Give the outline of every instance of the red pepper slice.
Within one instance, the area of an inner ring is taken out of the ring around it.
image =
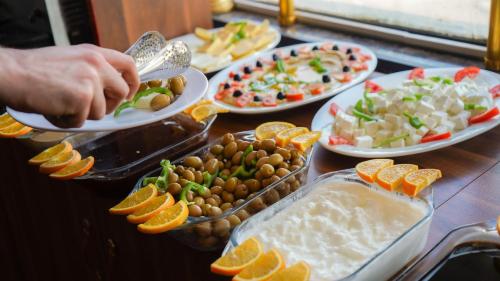
[[[412,80],[415,79],[424,79],[425,77],[424,73],[424,69],[420,67],[416,67],[418,68],[414,68],[409,74],[408,79]]]
[[[370,80],[366,80],[365,83],[365,90],[369,90],[370,92],[375,93],[379,92],[383,90],[383,87]]]
[[[266,96],[263,100],[262,102],[263,106],[272,107],[277,106],[276,99],[275,97],[271,96]]]
[[[322,84],[312,84],[308,86],[312,95],[317,95],[323,93],[325,89],[325,86]]]
[[[451,137],[451,132],[449,131],[444,133],[438,134],[433,134],[424,136],[421,140],[421,143],[425,143],[435,141],[447,139]]]
[[[474,78],[479,74],[480,70],[480,68],[473,66],[468,66],[470,67],[466,67],[456,72],[454,79],[455,82],[459,82],[463,80],[465,77]]]
[[[348,140],[342,137],[338,136],[330,136],[329,139],[329,145],[343,145],[347,144],[348,145],[352,145],[352,143]]]
[[[499,108],[495,106],[496,107],[494,107],[487,111],[478,115],[474,116],[469,119],[469,124],[474,124],[484,122],[489,120],[500,114],[500,112]]]
[[[253,94],[249,93],[246,93],[244,94],[238,98],[237,98],[236,102],[235,102],[238,107],[243,107],[250,103],[253,98]]]
[[[229,89],[225,89],[217,93],[214,97],[216,100],[220,100],[224,98],[226,96],[230,94],[231,94],[232,91]]]
[[[341,110],[340,106],[334,102],[330,104],[329,111],[331,115],[336,116],[339,110],[340,112]]]
[[[368,65],[366,63],[362,63],[356,62],[352,64],[351,63],[351,67],[354,71],[358,72],[359,71],[368,70]]]
[[[304,94],[302,93],[287,93],[286,95],[286,99],[289,101],[299,101],[304,99]]]
[[[499,84],[495,86],[489,90],[490,94],[491,94],[493,99],[500,97],[500,84]]]

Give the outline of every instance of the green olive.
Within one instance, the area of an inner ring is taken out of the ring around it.
[[[228,191],[223,191],[222,194],[222,200],[225,202],[232,203],[234,201],[234,197],[233,193],[227,192]]]
[[[217,216],[221,214],[222,214],[222,210],[219,207],[213,206],[211,208],[207,210],[207,211],[208,216],[215,217],[213,216]]]
[[[246,198],[248,194],[248,187],[244,184],[238,184],[235,189],[234,194],[235,197],[239,199],[242,198]]]
[[[217,206],[218,205],[222,204],[222,200],[220,196],[216,194],[212,194],[212,195],[211,199],[212,198],[217,202]]]
[[[272,175],[270,178],[271,183],[274,183],[280,181],[281,179],[280,177],[276,175]]]
[[[187,180],[192,182],[195,181],[195,177],[193,172],[190,170],[186,170],[182,173],[182,177]]]
[[[162,85],[162,81],[160,80],[151,80],[147,82],[147,85],[151,88],[157,87],[161,87]]]
[[[224,188],[225,191],[232,193],[234,192],[238,181],[239,180],[235,177],[230,177],[226,182]]]
[[[210,222],[203,222],[198,224],[197,223],[194,227],[194,230],[197,235],[201,237],[206,237],[210,235],[211,235],[212,229]]]
[[[212,206],[214,206],[218,207],[220,205],[216,203],[218,202],[213,198],[211,197],[209,198],[208,198],[204,201],[208,204]]]
[[[301,153],[297,150],[293,149],[295,150],[292,150],[290,151],[291,155],[291,159],[292,161],[296,159],[300,159],[301,157]]]
[[[268,186],[272,183],[270,178],[266,178],[261,180],[261,184],[262,188],[264,188]]]
[[[140,83],[140,85],[138,91],[138,92],[146,90],[148,87],[147,83]]]
[[[231,174],[234,170],[231,169],[233,166],[231,162],[232,161],[229,161],[225,160],[224,165],[224,167],[231,170]]]
[[[197,217],[202,216],[202,210],[200,206],[193,204],[188,206],[189,214],[189,216],[192,216]]]
[[[210,248],[217,244],[218,242],[218,238],[214,236],[209,236],[207,237],[203,237],[198,239],[198,243],[201,247],[206,248]]]
[[[299,169],[302,167],[298,165],[291,165],[290,167],[290,171],[294,171]]]
[[[219,161],[216,159],[209,159],[205,164],[205,169],[208,173],[212,175],[216,173],[218,168],[219,168]]]
[[[280,200],[280,195],[278,191],[274,189],[271,189],[266,192],[264,196],[264,200],[265,200],[267,204],[271,205]]]
[[[269,158],[270,157],[266,156],[261,158],[257,161],[256,166],[256,168],[259,169],[265,164],[267,164],[269,160]]]
[[[179,78],[180,76],[182,80],[185,87],[187,84],[187,78],[183,75],[179,75]]]
[[[256,157],[259,159],[267,156],[267,152],[265,150],[261,149],[257,151]]]
[[[238,140],[237,143],[239,152],[240,151],[244,151],[250,144],[250,142],[241,140]]]
[[[168,192],[173,195],[175,195],[180,194],[180,193],[182,189],[181,185],[178,183],[170,183],[167,188],[167,192]]]
[[[212,206],[208,204],[205,203],[201,205],[201,208],[204,216],[207,216],[208,215],[208,211]]]
[[[231,173],[229,169],[223,169],[222,171],[221,169],[220,176],[223,176],[228,177]]]
[[[226,145],[224,149],[224,156],[226,159],[230,159],[237,151],[237,146],[236,142],[232,141]]]
[[[276,189],[278,192],[281,198],[285,197],[286,196],[290,193],[291,189],[291,185],[287,183],[282,183],[284,184],[280,184]]]
[[[183,163],[185,166],[192,167],[196,169],[200,169],[203,164],[203,163],[200,157],[196,156],[189,156],[184,159]]]
[[[242,157],[243,153],[243,151],[237,151],[233,156],[231,160],[232,164],[235,165],[239,165],[241,162]]]
[[[177,182],[179,178],[178,174],[174,172],[170,172],[168,177],[168,181],[169,183],[173,183]]]
[[[256,180],[261,181],[263,178],[263,176],[260,171],[257,171],[254,176]]]
[[[290,186],[291,190],[294,191],[298,189],[301,185],[301,183],[297,180],[296,180],[292,182],[291,181]]]
[[[287,162],[283,162],[278,165],[279,168],[289,169],[289,164]]]
[[[200,196],[196,196],[193,200],[193,201],[196,205],[201,206],[204,204],[205,204],[205,200],[204,198]]]
[[[214,155],[218,155],[222,153],[224,149],[223,145],[219,144],[215,144],[217,145],[212,146],[210,150],[210,152],[214,154]]]
[[[185,86],[184,88],[184,83],[181,77],[179,76],[175,76],[177,77],[170,78],[169,81],[169,85],[170,89],[175,95],[179,95],[183,93]]]
[[[252,202],[250,202],[249,207],[256,212],[257,212],[267,207],[265,203],[263,202],[262,198],[258,197],[252,200]]]
[[[267,178],[267,177],[271,177],[274,174],[275,170],[273,166],[269,164],[265,164],[261,166],[259,171],[260,171],[263,176]]]
[[[258,150],[259,150],[261,146],[261,142],[260,140],[256,140],[252,142],[253,150],[257,151]]]
[[[230,142],[234,142],[235,140],[235,139],[234,135],[230,133],[227,133],[223,136],[221,144],[224,146],[230,143]]]
[[[170,96],[163,94],[158,94],[160,95],[156,95],[150,102],[150,106],[153,111],[157,111],[166,107],[171,104],[172,100]]]
[[[202,184],[204,180],[203,175],[201,171],[195,171],[194,174],[195,178],[195,182],[199,184]]]
[[[244,182],[244,183],[248,188],[250,192],[255,192],[261,189],[261,184],[258,180],[254,179],[249,179]]]
[[[283,156],[277,153],[270,155],[269,158],[268,163],[272,165],[273,166],[277,166],[281,163],[282,163],[284,159]]]
[[[194,197],[194,192],[192,191],[188,191],[186,195],[186,197],[187,201],[192,202],[195,196]]]
[[[219,195],[222,194],[223,190],[223,187],[222,187],[218,185],[215,185],[211,187],[210,190],[213,196],[215,194]]]
[[[240,199],[236,200],[233,204],[235,206],[239,206],[245,202],[245,199]]]
[[[243,221],[249,218],[250,217],[250,213],[249,215],[248,211],[244,210],[239,210],[236,214],[236,216],[241,220],[239,221]]]
[[[287,169],[283,168],[278,168],[275,173],[278,177],[282,178],[289,174],[291,172]]]
[[[202,197],[206,199],[211,197],[212,195],[210,190],[208,189],[207,188],[203,194],[200,194]]]
[[[227,210],[232,208],[233,207],[232,203],[226,202],[224,203],[219,206],[224,213]]]
[[[294,159],[291,164],[294,165],[299,166],[303,166],[304,164],[303,160],[299,158],[295,159]]]
[[[224,187],[223,186],[225,185],[225,181],[221,178],[220,177],[216,177],[214,180],[213,185],[218,186]]]
[[[185,167],[181,165],[177,165],[179,166],[176,166],[175,171],[177,174],[182,174],[182,173],[185,169]]]
[[[276,143],[274,139],[266,139],[261,141],[261,145],[260,149],[266,150],[269,153],[275,152],[274,151],[276,147]]]
[[[227,235],[230,229],[230,225],[231,226],[229,221],[225,219],[220,219],[222,220],[219,220],[214,223],[213,230],[214,234],[220,237],[223,237]]]
[[[281,155],[286,160],[290,160],[291,158],[291,154],[290,150],[283,148],[278,148],[280,147],[276,148],[275,153],[277,153]]]
[[[248,166],[252,166],[257,159],[256,160],[256,156],[257,152],[255,151],[250,152],[246,157],[245,160],[245,164]]]
[[[241,222],[240,218],[236,215],[233,214],[233,215],[228,216],[227,219],[230,223],[231,227],[234,227],[240,224]]]

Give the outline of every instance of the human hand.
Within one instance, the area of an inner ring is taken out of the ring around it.
[[[123,99],[132,97],[136,92],[139,86],[139,78],[133,59],[129,56],[114,50],[102,48],[88,44],[66,47],[50,47],[28,50],[0,49],[0,59],[3,65],[0,71],[0,101],[17,110],[42,114],[56,126],[65,128],[82,126],[86,119],[96,120],[113,111]]]

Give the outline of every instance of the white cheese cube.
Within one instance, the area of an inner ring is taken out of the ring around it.
[[[374,104],[374,106],[376,110],[384,108],[386,108],[388,104],[388,102],[384,96],[385,95],[377,94],[368,94],[368,98],[369,96],[372,100]]]
[[[410,136],[405,139],[405,142],[406,146],[414,145],[419,144],[422,138],[423,137],[417,134],[410,134]]]
[[[416,134],[416,130],[415,128],[411,126],[411,124],[407,123],[407,122],[403,124],[402,131],[404,133],[409,133],[410,135],[412,134]]]
[[[422,136],[426,135],[429,131],[429,128],[425,126],[421,126],[420,128],[416,130],[416,134]]]
[[[362,136],[366,134],[365,131],[366,130],[362,128],[360,129],[354,129],[353,131],[353,135],[354,139],[356,137]]]
[[[364,135],[366,136],[358,136],[354,138],[354,144],[356,147],[365,148],[371,148],[373,145],[373,138],[370,136]]]
[[[444,112],[448,111],[448,110],[452,103],[452,99],[447,96],[443,95],[441,95],[435,99],[435,103],[434,103],[437,110],[444,111]]]
[[[420,101],[417,107],[417,112],[419,112],[427,115],[430,114],[435,111],[435,109],[433,105],[429,103],[424,101]]]
[[[435,118],[431,116],[427,116],[422,119],[421,119],[427,127],[431,128],[431,129],[436,127],[438,124],[438,120]]]
[[[393,126],[392,123],[389,122],[385,120],[378,120],[377,122],[379,126],[379,128],[381,128],[385,130],[392,130]]]
[[[405,141],[404,139],[401,139],[394,141],[390,143],[390,147],[395,148],[400,147],[404,147],[405,145]]]
[[[440,125],[440,126],[437,127],[430,130],[431,133],[434,134],[441,134],[445,133],[449,131],[449,129],[445,126]]]
[[[429,116],[426,114],[424,114],[420,112],[416,112],[414,115],[414,116],[419,118],[421,120],[425,119],[425,117]]]
[[[388,122],[391,123],[393,128],[397,128],[401,127],[403,119],[397,115],[388,113],[390,114],[386,114],[384,119]]]
[[[376,134],[378,130],[379,126],[377,121],[367,121],[369,122],[364,122],[364,128],[366,132],[366,134],[370,136],[375,137]]]
[[[340,136],[349,140],[352,140],[353,138],[353,130],[340,130],[337,134]]]
[[[391,114],[398,114],[400,111],[400,106],[399,108],[396,104],[392,103],[387,106],[387,112]]]
[[[337,121],[339,125],[342,130],[346,130],[351,131],[357,128],[357,119],[353,116],[347,114],[341,111],[339,111],[336,116],[336,123]]]
[[[447,128],[448,129],[447,131],[453,132],[455,127],[455,123],[449,120],[446,120],[440,123],[442,124],[439,126],[443,126]]]
[[[380,140],[384,140],[392,136],[392,132],[388,130],[382,129],[384,130],[379,130],[376,135],[376,138]]]
[[[431,117],[435,119],[438,125],[447,120],[448,118],[448,114],[445,112],[440,111],[436,111],[431,114]]]
[[[465,129],[468,125],[468,120],[470,116],[470,114],[468,111],[464,111],[459,114],[451,117],[450,118],[449,120],[454,123],[455,126],[454,127],[455,130],[461,130]]]
[[[431,96],[425,95],[423,97],[422,95],[421,102],[425,102],[431,104],[433,99]]]
[[[460,112],[464,111],[464,102],[460,99],[454,99],[452,104],[450,106],[448,110],[449,113],[453,115],[459,114]]]

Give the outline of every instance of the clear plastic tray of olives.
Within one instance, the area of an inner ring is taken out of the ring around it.
[[[167,233],[189,246],[199,250],[213,250],[223,248],[227,242],[234,227],[253,215],[277,202],[299,188],[306,183],[310,160],[311,151],[302,153],[290,147],[285,148],[276,146],[274,140],[255,140],[254,130],[231,134],[229,133],[209,144],[171,163],[174,167],[167,176],[167,184],[164,189],[172,194],[176,200],[187,200],[190,214],[185,223]],[[144,175],[136,184],[132,192],[136,191],[148,183],[149,179],[157,178],[164,168],[160,167]],[[208,186],[205,192],[186,190],[191,182]],[[206,185],[207,175],[217,175],[209,179],[210,183]]]

